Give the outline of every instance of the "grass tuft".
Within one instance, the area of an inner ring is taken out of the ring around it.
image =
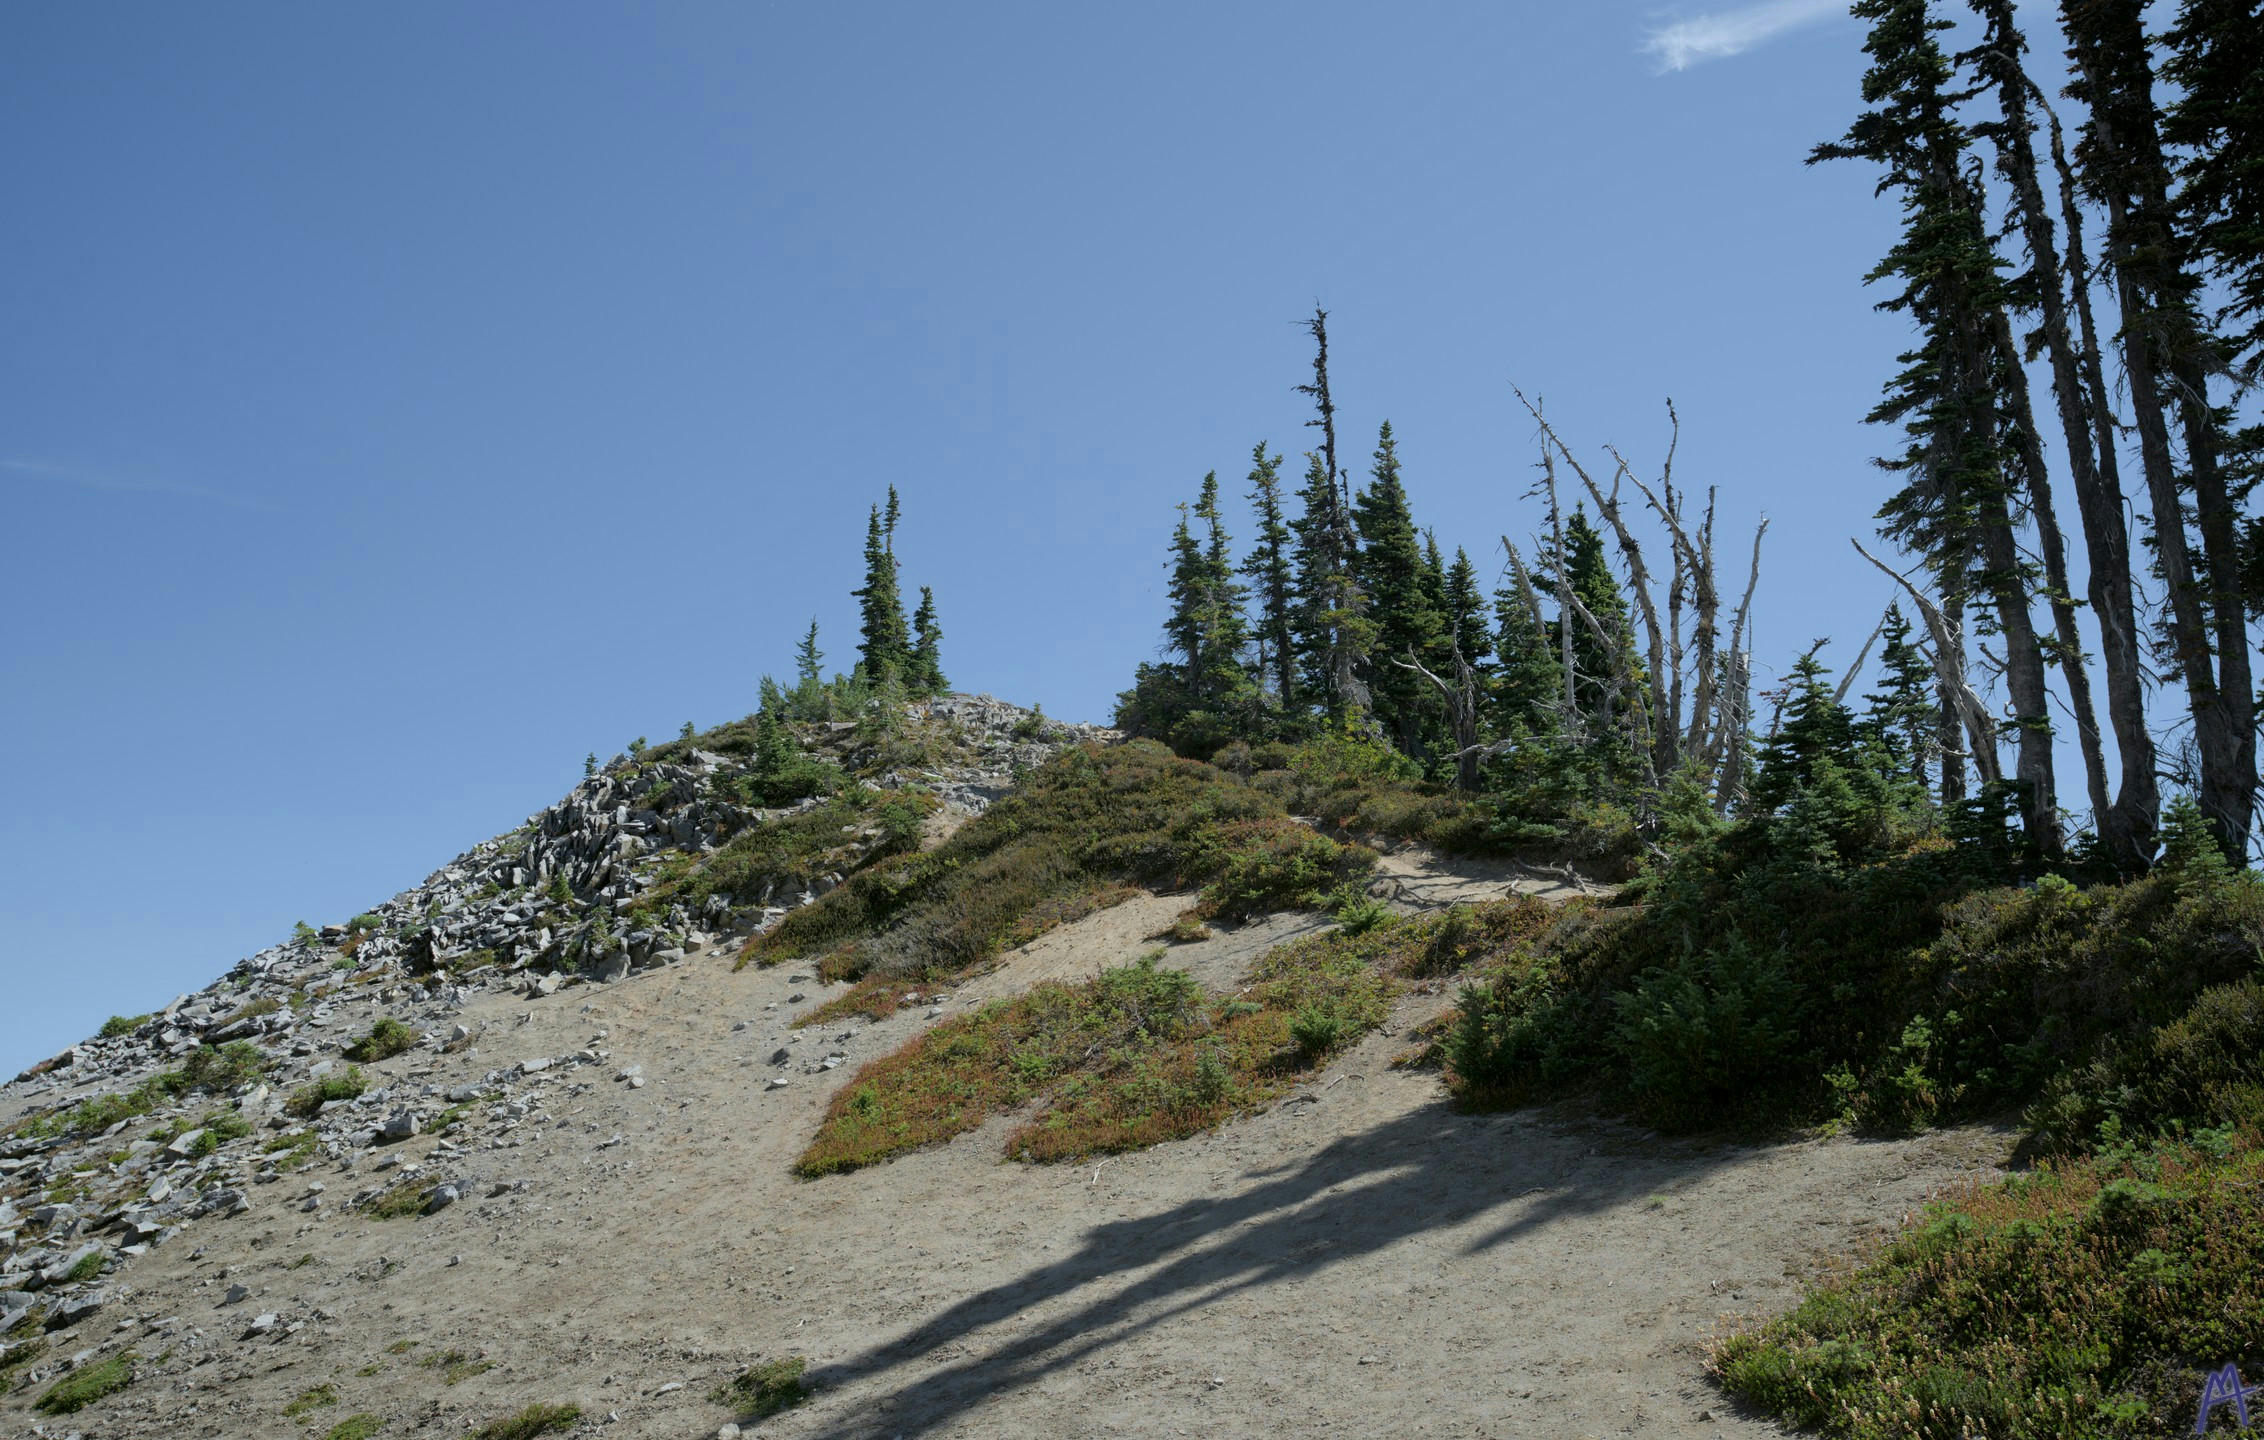
[[[788,1356],[752,1366],[714,1391],[711,1396],[714,1403],[729,1407],[746,1420],[764,1418],[804,1402],[812,1391],[802,1382],[807,1363],[802,1356]]]
[[[318,1409],[333,1407],[340,1403],[340,1397],[334,1384],[328,1381],[301,1392],[296,1398],[284,1407],[282,1413],[289,1418],[294,1418]]]
[[[110,1359],[75,1370],[49,1388],[35,1403],[34,1408],[46,1414],[57,1415],[71,1414],[126,1388],[133,1380],[134,1353],[129,1350]]]
[[[347,1417],[336,1424],[325,1436],[325,1440],[370,1440],[384,1425],[384,1420],[376,1414],[365,1412]]]
[[[531,1440],[542,1435],[571,1428],[580,1419],[580,1406],[572,1404],[551,1404],[536,1402],[511,1415],[492,1420],[473,1433],[471,1440]]]

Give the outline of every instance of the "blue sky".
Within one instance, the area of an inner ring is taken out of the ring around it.
[[[1768,663],[1825,634],[1858,645],[1887,596],[1847,551],[1882,493],[1861,419],[1902,337],[1859,284],[1894,223],[1859,167],[1801,165],[1855,110],[1861,30],[1834,5],[1798,0],[1677,12],[1617,0],[1479,5],[771,5],[13,6],[0,19],[0,184],[10,201],[9,264],[0,271],[0,500],[7,508],[0,736],[16,773],[0,836],[0,1070],[204,982],[300,920],[342,920],[558,797],[585,755],[743,714],[813,614],[845,667],[865,508],[892,482],[903,492],[906,581],[935,586],[955,683],[1095,720],[1157,643],[1163,539],[1206,469],[1240,480],[1255,440],[1302,449],[1303,312],[1330,307],[1347,453],[1364,465],[1379,420],[1394,422],[1420,518],[1492,568],[1499,534],[1526,535],[1533,436],[1508,387],[1543,395],[1570,441],[1656,460],[1669,395],[1684,416],[1682,478],[1721,486],[1725,529],[1772,517],[1758,644]]]

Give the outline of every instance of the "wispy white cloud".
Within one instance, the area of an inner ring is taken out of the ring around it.
[[[1663,71],[1680,71],[1707,61],[1735,56],[1790,31],[1847,12],[1846,0],[1764,0],[1734,9],[1680,20],[1655,27],[1646,37],[1642,49],[1657,58]]]
[[[125,478],[49,461],[0,458],[0,472],[31,482],[43,482],[102,492],[113,493],[180,496],[252,511],[273,511],[278,508],[264,501],[165,479]]]

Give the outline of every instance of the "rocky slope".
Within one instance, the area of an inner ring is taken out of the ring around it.
[[[358,1206],[431,1211],[498,1188],[495,1157],[547,1122],[556,1099],[610,1076],[641,1089],[642,1075],[613,1066],[602,1035],[552,1053],[525,1053],[466,1012],[487,996],[539,999],[728,951],[833,884],[892,837],[874,818],[890,803],[914,803],[935,830],[972,816],[1061,746],[1110,737],[1100,728],[1056,723],[986,696],[953,695],[912,708],[899,733],[874,736],[844,722],[806,730],[810,753],[865,777],[848,801],[815,797],[771,810],[751,802],[751,727],[742,725],[611,762],[519,829],[471,848],[419,884],[348,922],[312,929],[243,961],[218,981],[35,1065],[0,1090],[0,1374],[19,1387],[91,1360],[107,1346],[82,1344],[113,1321],[137,1260],[209,1220],[284,1201],[308,1217]],[[693,884],[740,839],[798,828],[795,844],[728,868],[732,890]],[[426,1079],[439,1057],[476,1058],[508,1048],[511,1061],[471,1066],[447,1086]],[[377,1153],[428,1131],[438,1136],[416,1163]],[[294,1332],[305,1316],[249,1318],[249,1330]],[[304,1179],[318,1162],[345,1169],[347,1183]],[[813,817],[847,822],[813,838]]]

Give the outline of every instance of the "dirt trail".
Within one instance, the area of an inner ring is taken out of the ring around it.
[[[1732,1412],[1702,1378],[1699,1348],[1721,1316],[1783,1309],[1805,1267],[1892,1228],[1932,1191],[1994,1170],[2007,1137],[1965,1130],[1899,1142],[1828,1141],[1757,1147],[1672,1142],[1566,1111],[1471,1117],[1450,1110],[1435,1077],[1387,1068],[1438,998],[1410,997],[1393,1021],[1281,1104],[1211,1135],[1073,1169],[1001,1163],[1004,1120],[941,1148],[814,1183],[787,1174],[835,1087],[929,1021],[917,1007],[886,1021],[790,1033],[785,1019],[828,993],[787,968],[734,974],[713,958],[533,1003],[486,997],[469,1008],[484,1053],[444,1061],[465,1075],[582,1045],[602,1029],[613,1058],[534,1141],[481,1157],[485,1176],[532,1186],[409,1221],[301,1214],[293,1203],[311,1177],[341,1196],[369,1180],[322,1167],[261,1191],[251,1212],[148,1255],[122,1278],[134,1290],[59,1349],[89,1345],[125,1317],[139,1348],[211,1355],[46,1430],[52,1436],[303,1436],[283,1404],[327,1381],[341,1397],[312,1433],[357,1410],[389,1416],[384,1436],[449,1435],[533,1400],[574,1400],[612,1436],[693,1440],[733,1418],[706,1394],[753,1357],[804,1354],[824,1386],[810,1404],[747,1428],[783,1440],[948,1436],[1732,1436],[1782,1433]],[[1136,900],[1041,940],[947,1002],[949,1010],[1044,976],[1073,978],[1138,955],[1185,897]],[[1213,978],[1311,920],[1288,917],[1173,952]],[[849,1062],[764,1090],[775,1049]],[[416,1358],[452,1349],[495,1367],[452,1384]],[[283,1338],[237,1339],[261,1310],[312,1316]],[[0,1434],[29,1432],[28,1396],[0,1400]],[[637,1063],[645,1088],[608,1078]]]

